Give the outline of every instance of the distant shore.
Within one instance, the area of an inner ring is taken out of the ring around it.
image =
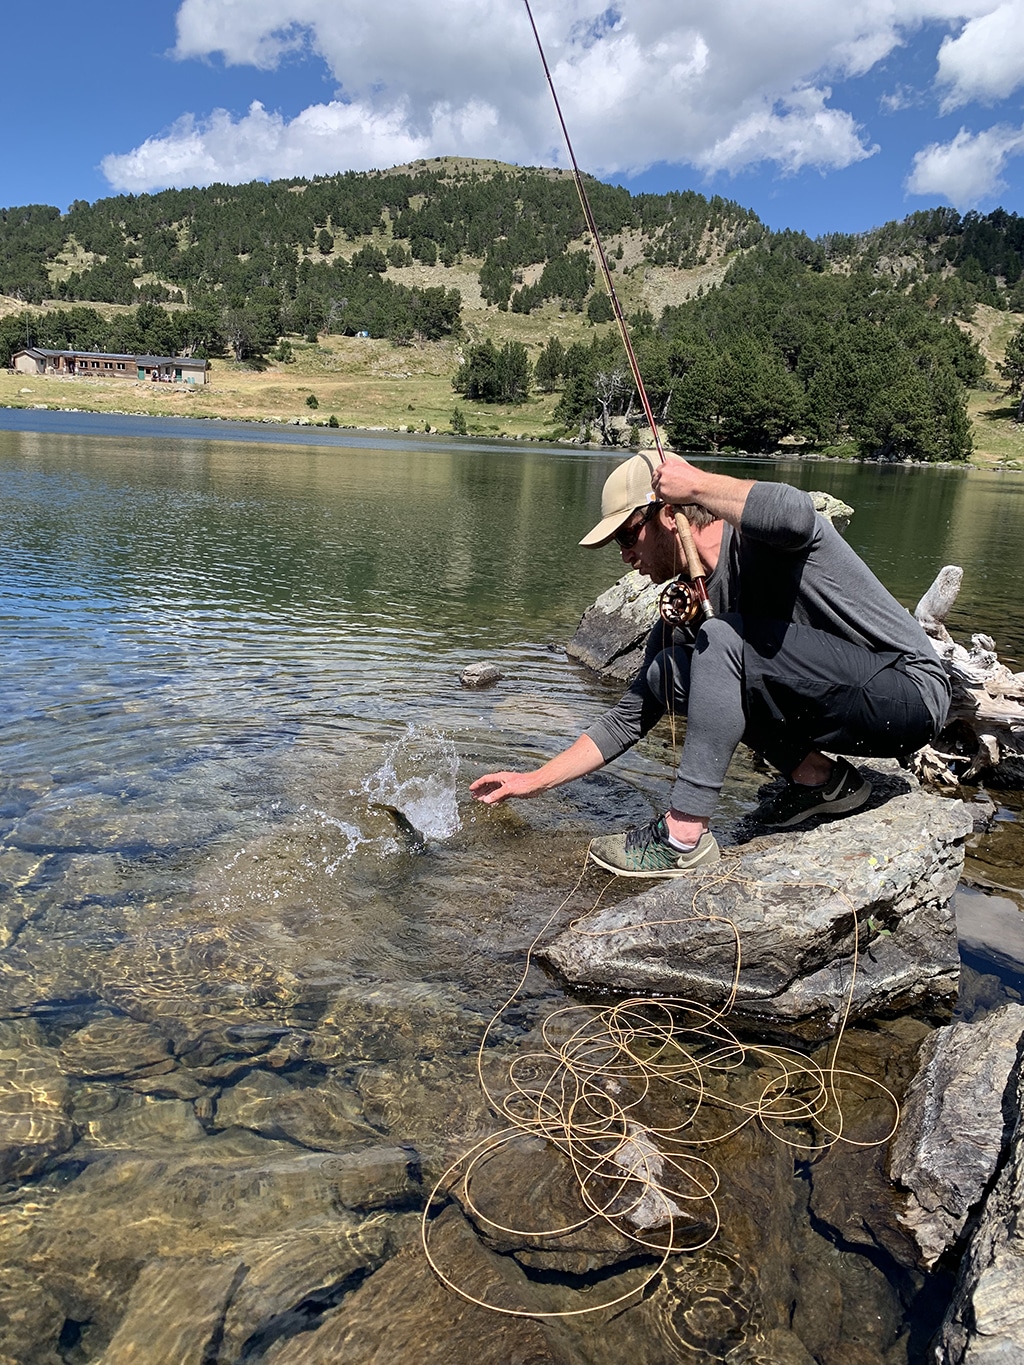
[[[586,444],[568,439],[553,440],[541,437],[461,435],[443,431],[413,432],[385,427],[331,426],[324,422],[259,418],[222,417],[215,414],[166,414],[112,409],[97,411],[86,408],[0,403],[0,431],[20,431],[52,434],[129,436],[252,442],[274,445],[297,445],[392,449],[435,449],[442,444],[454,443],[469,450],[505,444],[552,446],[567,453],[625,457],[633,447]],[[695,460],[727,463],[734,459],[775,464],[791,461],[845,463],[845,457],[796,448],[761,454],[709,452],[689,453]],[[1009,467],[974,461],[969,463],[896,461],[891,463],[897,467],[972,469]]]

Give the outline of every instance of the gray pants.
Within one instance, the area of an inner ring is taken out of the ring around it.
[[[692,650],[675,646],[657,655],[646,674],[650,688],[671,713],[688,715],[686,736],[670,805],[674,811],[700,817],[712,815],[732,754],[742,741],[788,776],[811,751],[820,749],[860,756],[892,757],[911,752],[933,739],[934,724],[915,683],[902,669],[902,656],[892,652],[874,652],[810,627],[727,615],[703,623]]]

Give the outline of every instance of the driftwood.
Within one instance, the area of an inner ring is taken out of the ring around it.
[[[915,754],[911,764],[919,778],[935,785],[954,787],[998,770],[998,776],[1010,785],[1021,785],[1024,754],[1024,672],[1014,673],[998,660],[995,643],[989,635],[973,634],[969,650],[954,641],[944,622],[959,593],[963,570],[955,565],[942,568],[914,612],[943,662],[952,683],[952,700],[947,724],[934,743]]]

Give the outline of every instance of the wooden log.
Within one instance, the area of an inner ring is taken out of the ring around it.
[[[970,650],[955,641],[944,624],[962,583],[962,568],[946,565],[921,599],[914,613],[930,638],[950,677],[953,695],[947,724],[934,743],[915,754],[912,766],[922,780],[942,786],[954,786],[996,773],[1006,783],[1020,787],[1024,770],[1014,761],[1024,759],[1024,673],[1014,673],[999,661],[994,639],[981,633],[972,636]]]

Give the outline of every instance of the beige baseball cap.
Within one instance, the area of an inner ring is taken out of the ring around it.
[[[648,455],[638,454],[615,468],[604,484],[601,505],[602,519],[578,544],[588,547],[599,547],[607,544],[635,510],[657,500],[651,485],[654,466]]]

